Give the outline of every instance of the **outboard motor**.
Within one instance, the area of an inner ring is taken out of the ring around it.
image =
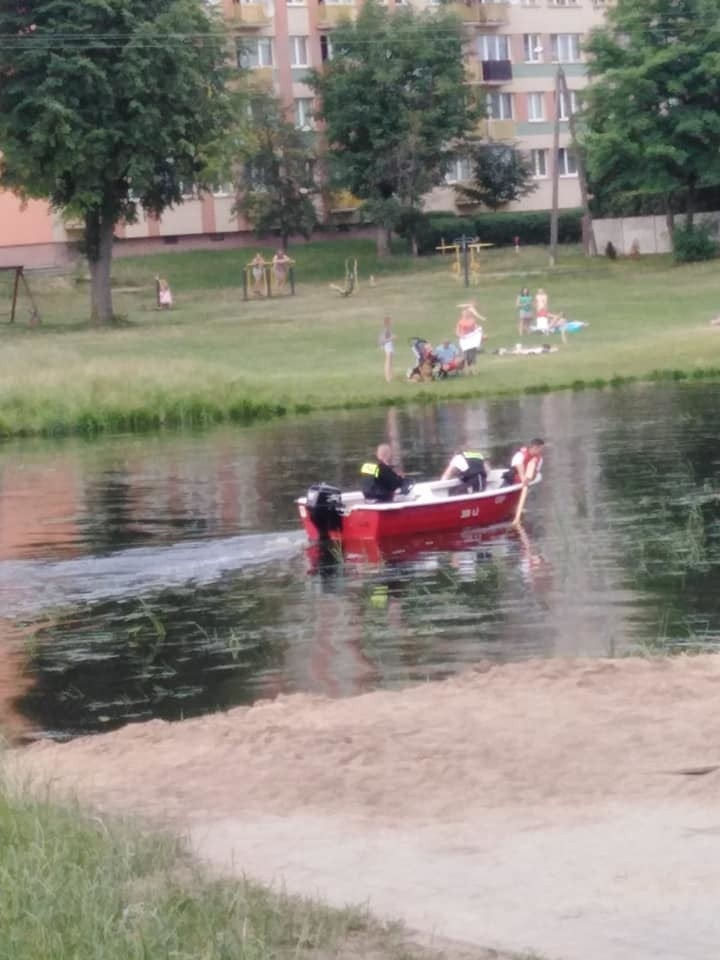
[[[317,530],[319,539],[324,540],[329,539],[331,532],[342,530],[342,510],[341,489],[321,481],[321,483],[313,484],[308,490],[306,496],[306,507],[309,517]]]

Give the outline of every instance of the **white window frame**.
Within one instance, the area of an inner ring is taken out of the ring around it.
[[[301,68],[310,66],[308,55],[309,44],[308,42],[309,38],[305,35],[292,35],[288,36],[289,46],[290,67],[294,68]]]
[[[529,158],[532,171],[532,179],[546,179],[548,176],[548,148],[534,148],[529,151]]]
[[[286,0],[286,6],[307,6],[306,0]]]
[[[295,127],[300,130],[308,130],[314,128],[313,108],[313,97],[301,97],[299,98],[294,98],[294,119]]]
[[[558,151],[558,155],[557,159],[559,175],[561,177],[577,177],[577,160],[572,150],[567,147],[561,147]]]
[[[572,33],[570,34],[552,34],[551,39],[552,61],[558,63],[568,63],[581,62],[582,57],[581,52],[581,34]]]
[[[578,112],[578,92],[575,90],[568,90],[569,98],[569,112],[568,107],[567,99],[564,93],[560,93],[558,111],[559,109],[558,118],[562,121],[568,121],[570,117]]]
[[[510,39],[508,35],[502,34],[482,34],[478,36],[478,59],[485,62],[496,61],[510,61]]]
[[[462,156],[455,156],[448,162],[448,166],[444,177],[445,183],[450,185],[461,182],[469,182],[472,178],[472,167],[470,158]]]
[[[542,34],[533,33],[531,34],[524,34],[523,38],[524,58],[524,63],[543,63],[544,50],[542,42]]]
[[[271,37],[255,37],[253,38],[243,38],[238,54],[238,62],[243,69],[260,69],[272,67],[274,58],[273,41]]]
[[[527,92],[527,112],[528,122],[537,123],[546,121],[545,110],[545,93],[542,91]]]
[[[496,120],[510,120],[514,119],[514,98],[512,93],[494,90],[488,92],[486,96],[487,115],[489,119]],[[497,106],[497,112],[494,111]]]

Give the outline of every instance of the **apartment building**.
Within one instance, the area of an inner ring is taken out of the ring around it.
[[[577,206],[580,199],[575,161],[570,146],[568,119],[586,79],[581,44],[586,32],[603,20],[605,0],[465,0],[450,5],[464,22],[466,79],[484,94],[488,115],[475,130],[478,137],[501,143],[514,143],[529,154],[538,188],[514,206],[526,209],[549,209],[553,166],[553,134],[556,112],[560,116],[559,167],[559,204],[565,208]],[[307,70],[331,59],[333,31],[342,20],[355,18],[362,0],[221,0],[222,12],[238,45],[233,52],[239,66],[251,70],[257,82],[275,91],[300,129],[313,129],[313,93],[305,82]],[[143,249],[168,243],[239,242],[250,226],[232,210],[234,199],[229,186],[218,185],[214,193],[196,197],[190,190],[183,204],[158,219],[141,214],[137,223],[118,228],[117,237],[127,249]],[[13,196],[0,194],[0,264],[50,265],[67,262],[70,242],[78,238],[79,224],[67,223],[38,202],[24,208]],[[448,169],[445,186],[434,190],[426,208],[463,211],[452,185],[469,177],[469,161],[459,157]],[[353,217],[353,198],[336,194],[323,213],[337,222]],[[565,73],[569,96],[554,97],[558,67]],[[411,0],[417,6],[433,7],[431,0]],[[410,0],[386,0],[390,8]]]

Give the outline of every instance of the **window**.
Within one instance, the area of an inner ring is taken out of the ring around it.
[[[238,63],[240,67],[247,69],[253,69],[265,67],[271,67],[273,64],[273,56],[272,39],[268,37],[259,37],[250,39],[243,38],[238,45]]]
[[[481,61],[495,61],[500,60],[509,61],[510,57],[508,37],[504,35],[498,35],[490,34],[478,36],[478,56]]]
[[[560,176],[577,176],[577,167],[575,155],[569,148],[560,148],[558,152],[558,168]]]
[[[561,93],[559,100],[559,120],[568,120],[572,114],[578,113],[578,102],[577,91],[573,90],[569,90],[569,103],[565,93]]]
[[[532,149],[530,152],[530,160],[533,178],[538,179],[547,177],[547,149]]]
[[[543,92],[532,92],[527,94],[527,104],[528,120],[532,122],[539,122],[545,120],[545,96]]]
[[[503,120],[510,120],[513,118],[512,99],[512,94],[496,91],[492,91],[487,95],[486,104],[488,117],[492,119]]]
[[[306,0],[286,0],[286,4],[289,6],[293,5],[302,6],[306,5]]]
[[[472,174],[470,158],[466,157],[456,157],[449,161],[444,180],[448,184],[470,181],[472,178]]]
[[[320,37],[320,41],[321,61],[324,63],[333,59],[333,47],[332,36],[323,33]]]
[[[548,5],[555,7],[576,7],[580,5],[579,0],[548,0]]]
[[[221,198],[234,195],[234,187],[232,183],[219,183],[212,186],[212,195],[217,198]]]
[[[307,46],[307,38],[304,36],[289,36],[290,63],[292,67],[308,67]]]
[[[581,38],[579,34],[553,34],[551,37],[551,45],[553,61],[560,62],[576,62],[581,59],[580,52],[580,40]]]
[[[305,130],[312,129],[313,125],[313,102],[312,98],[296,98],[294,101],[295,125],[297,129]]]
[[[542,38],[540,34],[525,34],[523,38],[524,50],[524,58],[525,62],[534,63],[539,63],[543,61],[543,51]]]

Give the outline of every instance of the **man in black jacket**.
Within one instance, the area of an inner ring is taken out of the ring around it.
[[[383,502],[391,502],[397,489],[406,492],[406,480],[403,475],[395,471],[391,464],[391,447],[384,442],[377,447],[375,460],[364,463],[361,467],[360,472],[362,478],[361,486],[365,499]]]

